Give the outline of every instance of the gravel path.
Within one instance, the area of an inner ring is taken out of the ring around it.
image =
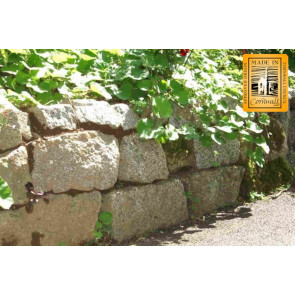
[[[166,231],[162,231],[151,234],[148,238],[142,238],[136,241],[133,245],[140,245],[153,246],[151,245],[176,246],[180,245],[187,246],[282,246],[291,245],[295,246],[295,196],[294,192],[289,191],[282,194],[276,199],[269,198],[247,205],[240,206],[233,210],[227,212],[223,211],[209,217],[204,221],[198,221],[193,224],[182,225]]]

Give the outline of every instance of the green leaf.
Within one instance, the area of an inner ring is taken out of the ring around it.
[[[201,138],[201,142],[203,147],[208,147],[212,144],[212,140],[210,135],[208,134],[203,134]]]
[[[216,128],[226,133],[232,133],[232,127],[228,126],[217,126]]]
[[[168,118],[172,115],[173,111],[172,104],[171,106],[171,101],[167,99],[168,98],[161,96],[159,96],[154,99],[153,100],[153,109],[156,114],[162,118]]]
[[[164,55],[160,54],[159,54],[155,56],[155,64],[160,67],[165,67],[163,68],[169,67],[169,65],[168,61]]]
[[[138,66],[131,68],[131,72],[130,77],[135,80],[140,80],[147,77],[149,73],[148,72],[147,70],[143,69],[142,69]]]
[[[102,229],[103,228],[103,224],[102,223],[98,221],[97,223],[96,221],[95,229],[98,230]]]
[[[163,80],[162,80],[158,83],[157,87],[158,85],[158,91],[159,93],[163,93],[167,91],[169,86],[167,81]]]
[[[12,52],[10,53],[23,54],[24,55],[28,53],[26,49],[8,49],[8,51]]]
[[[104,236],[103,232],[99,231],[94,231],[93,234],[95,238],[95,239],[99,240],[100,239]]]
[[[17,82],[24,85],[30,78],[30,75],[27,74],[21,71],[18,71],[15,77]]]
[[[4,209],[9,209],[13,203],[12,193],[11,190],[8,185],[6,181],[0,177],[0,207],[2,207]]]
[[[181,83],[179,83],[179,82],[175,80],[171,80],[170,83],[170,87],[171,87],[173,91],[181,91],[183,89]]]
[[[102,212],[101,214],[100,212],[99,218],[98,218],[100,222],[101,222],[106,225],[108,225],[112,224],[112,219],[113,221],[112,214],[111,212]]]
[[[242,127],[244,124],[244,122],[242,121],[236,121],[235,116],[233,115],[231,115],[230,119],[230,123],[231,123],[236,126],[238,127]]]
[[[262,136],[257,137],[255,139],[255,143],[259,146],[260,146],[268,155],[270,150],[269,147],[266,142],[265,138]]]
[[[203,123],[208,126],[212,123],[211,122],[210,117],[206,114],[200,114],[200,118],[202,122]]]
[[[140,138],[151,138],[152,130],[153,126],[154,128],[154,123],[151,119],[147,118],[146,118],[139,120],[137,127],[137,133],[138,133]]]
[[[263,132],[262,128],[256,124],[257,123],[251,121],[247,121],[246,124],[247,129],[255,133],[259,133]]]
[[[243,110],[240,106],[236,106],[236,111],[235,109],[236,114],[243,118],[248,118],[248,113],[243,111]]]
[[[184,90],[180,89],[177,89],[172,92],[172,95],[176,96],[177,98],[178,103],[184,106],[187,105],[189,96],[187,92]]]
[[[225,135],[227,139],[232,140],[236,140],[234,139],[238,138],[238,133],[236,132],[232,132],[230,133],[226,133]]]
[[[54,52],[51,57],[54,62],[57,63],[64,63],[69,61],[72,60],[76,59],[76,57],[72,55],[62,52]]]
[[[143,91],[147,91],[151,89],[152,85],[152,82],[149,80],[142,80],[138,82],[137,85],[138,88]]]
[[[120,88],[118,93],[116,93],[116,95],[119,99],[126,100],[130,98],[132,94],[133,86],[128,82],[123,82],[123,83]]]
[[[263,125],[269,125],[270,123],[270,118],[267,114],[263,113],[261,113],[260,118],[259,116],[258,121]]]
[[[178,133],[176,129],[173,125],[167,124],[166,128],[165,126],[166,130],[166,134],[170,141],[174,141],[178,139],[179,137]]]
[[[112,99],[112,97],[107,91],[104,87],[97,83],[94,82],[90,84],[90,90],[103,97],[107,99],[108,100]]]
[[[213,140],[214,141],[219,145],[224,144],[225,142],[225,141],[222,136],[220,132],[216,132],[216,133],[211,134],[211,137]]]

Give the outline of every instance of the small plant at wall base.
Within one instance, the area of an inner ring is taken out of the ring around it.
[[[113,218],[111,213],[109,212],[101,212],[99,215],[98,221],[96,222],[95,229],[93,233],[95,242],[98,243],[104,243],[108,240],[109,240],[112,233],[112,224]]]
[[[10,188],[6,181],[0,177],[0,208],[7,209],[9,209],[13,203],[12,193]]]
[[[195,197],[196,196],[193,196],[188,190],[186,193],[185,191],[186,198],[190,201],[188,202],[189,206],[189,211],[192,212],[195,210],[197,205],[200,201],[200,199]],[[193,219],[195,218],[194,214],[190,214],[190,218]]]

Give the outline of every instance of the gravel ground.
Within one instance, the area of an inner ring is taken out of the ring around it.
[[[289,191],[280,195],[278,198],[274,199],[270,196],[266,199],[251,204],[240,206],[234,209],[226,211],[221,211],[214,215],[209,216],[203,221],[198,221],[166,230],[157,232],[150,235],[146,238],[142,238],[133,243],[133,245],[144,246],[152,246],[156,245],[169,246],[284,246],[291,245],[295,246],[295,196],[294,192]]]

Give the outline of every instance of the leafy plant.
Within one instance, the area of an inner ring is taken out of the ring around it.
[[[94,49],[64,50],[2,50],[0,52],[0,87],[4,95],[18,107],[24,109],[39,103],[46,104],[56,103],[64,99],[85,98],[95,98],[129,103],[142,117],[137,129],[139,136],[145,139],[154,139],[159,142],[176,141],[181,134],[188,140],[194,139],[201,141],[203,146],[208,147],[214,142],[220,146],[228,140],[238,139],[253,142],[254,149],[249,151],[249,155],[257,165],[264,166],[263,157],[270,151],[262,134],[262,126],[269,124],[269,117],[265,114],[244,113],[240,106],[242,101],[242,50],[193,50],[183,49],[179,50],[157,49],[146,50],[142,49],[118,50],[110,49],[100,50]],[[183,109],[189,108],[194,115],[199,117],[199,125],[195,122],[183,124],[176,128],[169,121],[174,112],[175,105]]]
[[[10,188],[6,181],[0,177],[0,207],[2,207],[4,209],[9,209],[13,203],[12,193]]]
[[[189,208],[190,210],[188,211],[192,212],[196,209],[196,205],[200,202],[200,199],[195,197],[196,196],[194,196],[188,191],[185,192],[186,198],[190,201],[188,202],[189,206]],[[195,217],[192,213],[190,217],[193,219]]]
[[[265,196],[265,194],[264,193],[260,193],[253,191],[251,193],[250,191],[250,196],[249,201],[252,202],[256,201],[257,200],[262,200]]]
[[[99,216],[98,220],[95,226],[95,229],[93,233],[95,241],[99,241],[103,238],[105,238],[111,234],[112,232],[112,224],[113,218],[111,213],[109,212],[101,212]]]

